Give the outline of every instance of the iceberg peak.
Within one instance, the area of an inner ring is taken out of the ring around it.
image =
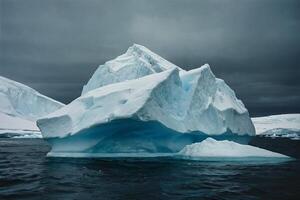
[[[144,58],[149,61],[150,64],[152,64],[152,67],[156,66],[155,65],[155,64],[160,66],[158,67],[163,69],[158,69],[160,71],[155,71],[158,72],[164,70],[166,70],[172,68],[177,68],[181,70],[183,70],[182,69],[170,62],[153,52],[147,48],[141,45],[137,44],[133,44],[127,51],[127,53],[135,55],[138,57],[140,57]],[[158,70],[157,69],[153,68],[154,70]]]
[[[139,78],[148,75],[161,72],[170,69],[176,68],[181,71],[182,69],[158,55],[153,52],[142,45],[134,44],[123,54],[119,56],[112,60],[108,61],[104,64],[99,66],[87,84],[83,87],[82,94],[84,94],[93,89],[104,86],[110,84]]]

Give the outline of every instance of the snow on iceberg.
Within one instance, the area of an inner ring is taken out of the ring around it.
[[[34,137],[39,130],[36,124],[36,120],[41,117],[50,113],[62,107],[64,105],[56,101],[39,93],[31,88],[22,84],[6,78],[0,76],[0,135],[6,135],[10,134],[14,135],[18,134],[22,136],[25,132],[28,136],[31,132]]]
[[[88,82],[83,88],[82,95],[96,88],[104,86],[112,83],[123,82],[121,81],[136,79],[144,76],[174,68],[178,68],[180,71],[180,68],[152,52],[148,49],[138,44],[135,44],[129,48],[123,55],[119,56],[113,60],[107,62],[103,65],[100,65],[96,71]]]
[[[226,140],[220,141],[215,140],[212,138],[208,138],[201,142],[188,145],[181,150],[178,154],[178,155],[186,157],[269,157],[288,158],[288,156],[263,149],[256,147],[248,145],[240,144],[230,141]]]
[[[207,64],[197,69],[186,71],[166,61],[141,45],[135,45],[127,51],[134,55],[140,55],[136,58],[122,59],[119,63],[120,57],[108,62],[97,70],[83,91],[83,95],[64,107],[38,120],[37,123],[42,132],[44,138],[48,140],[52,146],[52,152],[111,152],[115,153],[126,152],[177,152],[188,144],[205,139],[209,135],[216,137],[232,136],[251,136],[256,134],[247,110],[241,101],[237,99],[234,93],[224,81],[216,78]],[[146,66],[152,73],[134,76],[131,80],[126,79],[126,75],[129,71],[134,72],[142,66]],[[98,71],[102,68],[109,68],[108,72],[103,74]],[[106,76],[116,76],[107,83]],[[143,61],[141,65],[139,58]]]

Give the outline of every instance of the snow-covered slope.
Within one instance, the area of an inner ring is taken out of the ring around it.
[[[88,82],[83,88],[82,95],[93,89],[106,85],[113,83],[120,82],[127,80],[130,80],[142,77],[151,74],[164,71],[172,68],[176,68],[181,69],[175,65],[169,62],[156,54],[152,52],[148,49],[138,44],[134,44],[123,54],[112,60],[107,62],[103,65],[100,65],[92,77]]]
[[[288,156],[263,149],[256,147],[248,145],[244,145],[240,144],[230,141],[227,140],[221,141],[214,140],[213,138],[208,138],[201,142],[188,145],[181,150],[178,154],[178,155],[188,157],[275,157],[288,158]]]
[[[27,86],[17,82],[0,76],[0,112],[5,113],[9,115],[17,116],[22,118],[31,120],[35,120],[48,114],[62,107],[64,104],[61,103],[43,95],[39,93],[33,89]]]
[[[261,134],[267,131],[269,131],[273,129],[287,129],[296,130],[300,131],[300,114],[284,114],[280,115],[276,115],[261,117],[252,118],[252,120],[254,124],[256,130],[256,134]]]
[[[94,85],[85,87],[95,90],[85,90],[82,96],[76,99],[68,105],[41,119],[37,123],[42,132],[44,138],[76,138],[80,138],[80,145],[76,145],[76,150],[69,147],[68,151],[85,151],[99,145],[106,145],[109,137],[111,142],[116,137],[131,137],[138,134],[148,134],[153,142],[135,150],[157,151],[156,141],[160,141],[152,135],[160,132],[161,136],[168,132],[164,137],[169,137],[174,133],[197,133],[207,135],[219,135],[232,133],[236,135],[255,135],[255,131],[247,110],[241,101],[237,99],[234,93],[223,80],[216,78],[208,65],[190,71],[186,71],[164,60],[146,48],[139,45],[135,45],[129,49],[125,55],[130,53],[138,57],[118,62],[121,57],[107,63],[102,68],[110,68],[110,72],[102,74],[97,70],[88,84]],[[150,75],[145,74],[120,82],[130,70],[132,72],[145,66],[151,71]],[[146,61],[147,65],[143,62],[131,65],[132,59]],[[114,78],[106,81],[107,74],[113,74]],[[112,151],[122,151],[129,146]],[[54,146],[60,142],[53,142]],[[150,123],[156,124],[150,127]],[[61,149],[57,147],[51,150]]]
[[[17,133],[19,130],[20,134],[27,132],[35,132],[39,131],[35,121],[39,118],[52,112],[62,107],[64,105],[56,101],[39,93],[31,88],[22,84],[6,78],[0,76],[0,127],[1,133],[10,133],[12,132]]]

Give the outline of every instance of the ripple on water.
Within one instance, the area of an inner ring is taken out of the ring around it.
[[[169,157],[161,158],[93,158],[89,159],[83,158],[49,158],[45,156],[50,147],[42,140],[38,139],[0,139],[0,199],[105,199],[188,199],[199,199],[203,198],[214,199],[299,199],[300,177],[300,164],[298,160],[278,163],[271,163],[253,162],[247,163],[240,161],[231,162],[227,161],[218,162],[214,161],[198,161],[174,159]]]

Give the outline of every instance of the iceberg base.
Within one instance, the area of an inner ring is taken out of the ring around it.
[[[178,152],[187,145],[197,142],[200,142],[208,137],[211,137],[217,140],[229,140],[244,144],[248,144],[252,136],[239,136],[229,131],[223,134],[214,136],[199,132],[181,133],[168,128],[156,121],[150,121],[144,122],[132,119],[119,119],[102,125],[98,125],[82,131],[74,135],[70,135],[63,138],[44,138],[49,142],[53,149],[48,154],[48,156],[58,156],[77,157],[94,156],[99,157],[130,156],[130,154],[135,157],[163,156]]]

